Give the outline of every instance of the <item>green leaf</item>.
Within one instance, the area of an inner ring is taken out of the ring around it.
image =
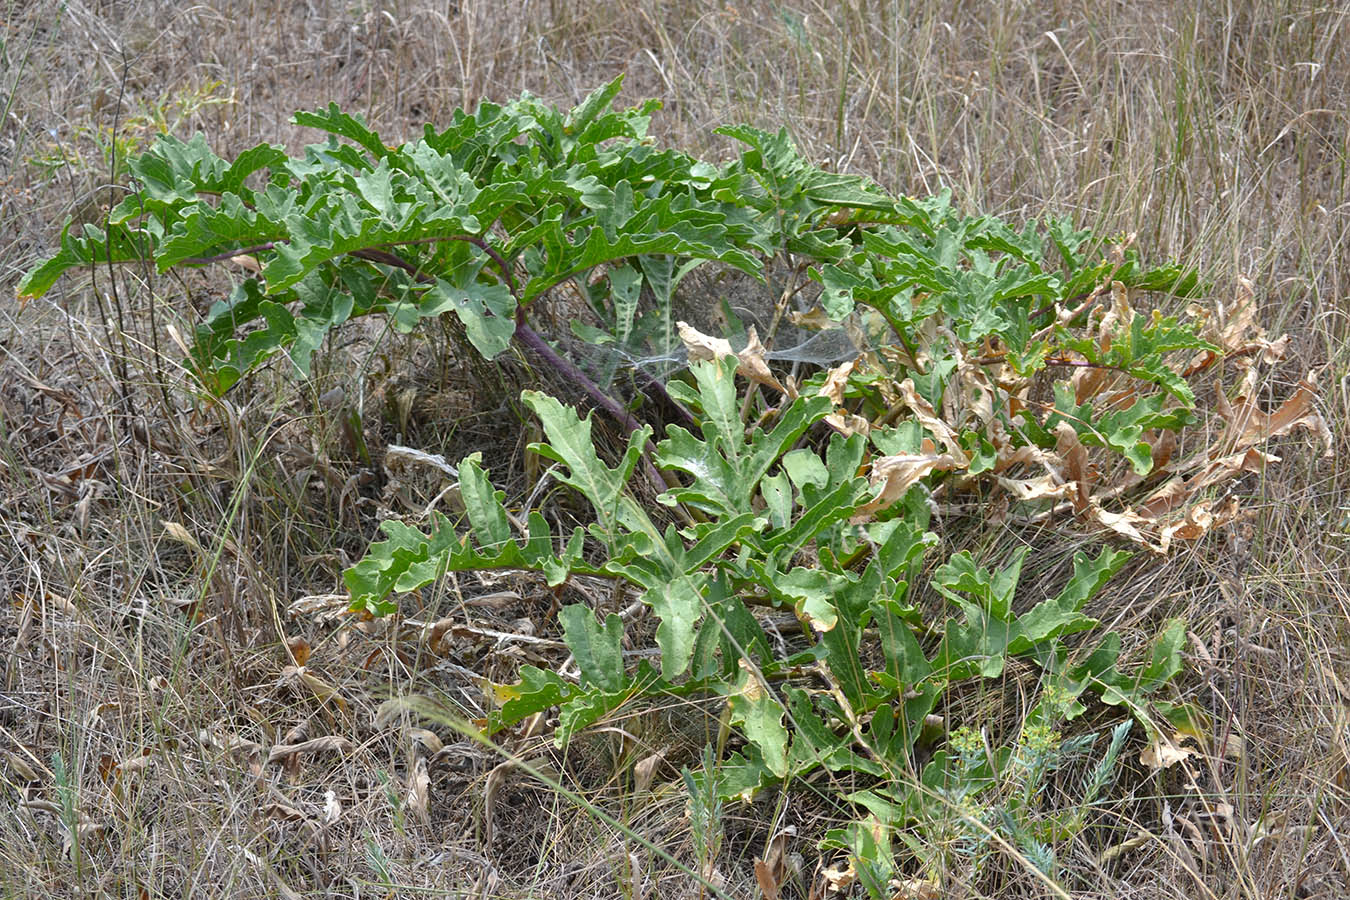
[[[670,490],[669,501],[685,503],[713,514],[734,515],[753,510],[751,501],[769,470],[812,424],[827,415],[833,406],[825,397],[797,398],[782,414],[771,432],[757,429],[747,437],[735,391],[736,359],[729,358],[718,363],[701,363],[690,367],[696,381],[696,391],[674,382],[668,387],[673,398],[703,412],[702,441],[680,426],[669,427],[666,439],[657,445],[657,465],[690,474],[692,485]]]
[[[1074,555],[1074,574],[1068,585],[1054,598],[1045,600],[1017,618],[1016,636],[1009,642],[1009,653],[1022,653],[1058,637],[1092,628],[1098,624],[1097,620],[1081,615],[1079,611],[1130,558],[1131,553],[1104,548],[1097,558],[1092,559],[1081,553]]]
[[[23,276],[16,288],[19,298],[35,298],[46,294],[62,274],[73,268],[90,267],[100,264],[134,262],[148,258],[153,248],[152,236],[142,231],[132,230],[122,226],[110,226],[108,232],[91,224],[83,225],[78,235],[74,233],[69,222],[62,233],[60,251]]]
[[[783,723],[784,709],[773,693],[748,666],[742,666],[740,677],[727,694],[733,722],[741,725],[746,737],[761,753],[767,769],[779,779],[788,775],[788,733]]]
[[[506,494],[495,490],[475,457],[469,457],[462,461],[459,467],[461,496],[479,546],[490,550],[504,547],[511,539],[511,531],[503,504]]]
[[[630,531],[645,531],[655,538],[655,530],[646,516],[627,496],[627,485],[651,431],[648,426],[635,431],[629,437],[628,447],[619,465],[611,470],[599,460],[591,434],[591,418],[580,419],[574,410],[551,397],[535,391],[522,392],[522,399],[540,419],[548,439],[547,443],[530,445],[532,450],[567,467],[556,476],[559,481],[576,489],[591,503],[598,516],[603,536],[612,544],[622,527]]]
[[[622,649],[623,625],[618,616],[611,613],[606,618],[603,627],[596,623],[594,613],[584,605],[574,604],[560,608],[558,616],[564,631],[565,640],[575,659],[580,670],[583,684],[590,683],[607,692],[618,692],[626,686]]]
[[[341,111],[336,103],[330,103],[327,110],[304,111],[298,112],[292,117],[292,123],[297,125],[316,128],[338,136],[344,137],[356,143],[369,152],[377,159],[381,159],[394,151],[385,147],[378,134],[369,128],[360,116],[353,116]]]
[[[1142,693],[1151,693],[1171,680],[1182,668],[1181,652],[1186,642],[1186,623],[1180,619],[1171,619],[1152,645],[1148,663],[1140,674],[1135,686],[1136,690]]]
[[[513,685],[494,685],[493,690],[502,705],[490,718],[490,731],[494,732],[523,720],[530,716],[566,702],[578,693],[578,689],[553,672],[542,670],[526,664],[520,668],[521,681]]]
[[[675,679],[686,671],[694,649],[695,627],[703,611],[702,586],[705,578],[701,576],[681,576],[665,584],[651,587],[641,598],[657,613],[661,620],[656,636],[661,652],[661,676],[667,681]]]

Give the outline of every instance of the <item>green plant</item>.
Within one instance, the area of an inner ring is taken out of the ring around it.
[[[397,147],[337,108],[297,114],[294,122],[329,132],[328,143],[310,146],[302,158],[289,158],[279,147],[261,144],[228,163],[213,153],[200,135],[187,143],[168,135],[130,163],[137,190],[109,214],[107,227],[63,232],[61,251],[22,279],[19,295],[38,296],[70,267],[153,258],[160,271],[251,254],[262,260],[261,276],[245,280],[197,326],[191,367],[207,390],[220,394],[267,359],[284,354],[297,374],[307,375],[312,355],[331,329],[359,316],[385,314],[396,331],[411,331],[422,319],[454,312],[475,349],[492,359],[516,338],[589,392],[593,399],[627,423],[632,418],[577,368],[557,354],[527,323],[527,310],[557,285],[576,279],[618,342],[629,343],[648,320],[638,321],[639,290],[645,282],[668,310],[670,296],[692,261],[715,259],[755,272],[760,264],[747,250],[757,234],[746,216],[706,195],[717,170],[675,150],[658,151],[644,138],[654,102],[618,113],[609,109],[622,84],[617,78],[566,115],[527,96],[504,106],[484,103],[472,114],[458,112],[449,126]],[[586,276],[602,271],[604,290],[591,286]]]
[[[748,148],[720,168],[651,144],[645,134],[654,103],[615,113],[616,79],[566,115],[529,97],[456,115],[448,127],[395,147],[335,106],[294,118],[330,134],[298,159],[263,144],[226,163],[203,141],[166,138],[130,163],[138,190],[110,213],[106,228],[66,229],[60,252],[25,276],[18,293],[36,297],[71,267],[152,258],[161,271],[252,254],[261,265],[198,325],[190,367],[207,391],[221,394],[266,360],[283,355],[301,377],[331,330],[356,317],[380,315],[397,331],[454,312],[476,351],[491,359],[516,342],[538,354],[629,428],[627,445],[613,466],[599,458],[587,418],[538,391],[522,395],[547,435],[531,449],[556,463],[556,478],[586,499],[595,521],[563,539],[534,508],[519,527],[476,456],[458,466],[468,534],[438,513],[427,531],[390,519],[366,557],[344,574],[355,608],[380,616],[453,570],[514,569],[538,572],[554,587],[579,574],[610,578],[637,592],[656,617],[657,663],[626,664],[623,619],[576,604],[557,615],[579,677],[525,665],[516,684],[498,685],[487,735],[557,706],[559,745],[626,703],[664,696],[719,695],[741,739],[696,786],[728,801],[823,770],[854,773],[876,785],[849,797],[876,825],[839,832],[868,890],[879,897],[895,870],[889,834],[908,823],[933,820],[935,803],[974,802],[997,782],[1009,787],[998,828],[1050,876],[1055,836],[1082,830],[1081,814],[1044,826],[1028,798],[1064,745],[1049,735],[1093,694],[1151,728],[1154,693],[1179,672],[1182,625],[1169,623],[1139,670],[1121,666],[1118,634],[1066,640],[1099,625],[1081,610],[1130,556],[1113,548],[1075,556],[1066,585],[1029,609],[1016,602],[1025,549],[992,570],[957,552],[925,576],[924,558],[939,542],[928,528],[933,491],[997,488],[1039,513],[1059,502],[1110,525],[1091,486],[1118,461],[1128,465],[1116,495],[1166,467],[1166,435],[1191,423],[1195,396],[1188,379],[1220,351],[1186,322],[1138,308],[1141,292],[1196,293],[1199,278],[1172,266],[1146,270],[1127,239],[1109,246],[1058,218],[1016,229],[997,219],[959,215],[947,193],[925,200],[892,197],[865,179],[828,172],[802,159],[787,136],[740,126],[722,130]],[[797,297],[810,296],[860,339],[861,359],[783,385],[754,348],[691,366],[688,379],[657,385],[687,416],[661,439],[530,326],[531,309],[564,282],[575,285],[600,324],[573,328],[592,343],[669,345],[676,284],[699,264],[714,260],[758,275],[773,257],[788,271],[771,333]],[[953,752],[936,712],[962,689],[1002,678],[1011,659],[1040,671],[1040,698],[1013,745],[978,760]],[[660,499],[685,525],[665,525],[628,490],[640,462],[669,476]],[[776,653],[754,609],[787,607],[801,622],[801,637]],[[925,578],[951,615],[928,622],[910,590]],[[754,373],[757,384],[738,392],[736,372]],[[701,855],[715,856],[715,835],[704,834]]]
[[[957,553],[932,573],[931,582],[956,613],[935,627],[927,624],[908,595],[925,552],[934,547],[921,490],[912,491],[893,518],[855,523],[873,492],[859,472],[866,444],[861,437],[832,434],[824,453],[794,445],[832,409],[825,397],[801,397],[781,409],[772,428],[745,427],[735,386],[735,360],[693,366],[693,385],[672,382],[672,395],[697,412],[700,434],[673,425],[656,448],[655,463],[683,480],[660,500],[700,514],[687,528],[661,527],[626,489],[649,433],[640,428],[614,468],[599,460],[591,439],[591,423],[549,396],[527,391],[523,399],[541,420],[547,440],[532,449],[560,465],[555,477],[587,498],[596,520],[561,543],[535,510],[519,535],[477,458],[466,458],[459,469],[469,534],[438,514],[428,534],[394,520],[381,526],[387,537],[345,574],[355,607],[383,615],[396,609],[390,594],[420,590],[454,571],[506,568],[538,571],[554,586],[577,574],[608,577],[630,585],[658,618],[659,666],[625,663],[623,621],[611,612],[601,623],[587,605],[565,605],[557,616],[580,673],[575,681],[549,670],[524,666],[518,683],[495,688],[501,704],[487,723],[490,734],[554,706],[559,707],[558,745],[621,706],[644,697],[720,694],[745,743],[721,761],[715,788],[724,799],[748,798],[766,786],[799,778],[819,768],[860,773],[882,786],[850,797],[893,828],[919,817],[954,777],[969,781],[981,775],[953,771],[952,755],[940,750],[922,768],[914,761],[922,742],[934,747],[945,739],[925,727],[944,696],[964,684],[1001,677],[1013,657],[1033,662],[1043,672],[1043,698],[1024,727],[1041,729],[1082,714],[1084,694],[1092,693],[1150,723],[1149,697],[1179,671],[1183,626],[1172,622],[1158,638],[1149,662],[1134,675],[1119,669],[1120,637],[1109,632],[1089,651],[1071,655],[1063,639],[1098,626],[1081,608],[1129,558],[1115,549],[1075,557],[1072,577],[1059,593],[1018,614],[1013,606],[1025,552],[996,572],[977,565],[968,553]],[[786,654],[775,654],[753,608],[760,605],[790,608],[803,624],[803,639]],[[1010,772],[1006,751],[997,768]],[[1038,775],[1018,776],[1030,787]]]
[[[1044,799],[1048,775],[1085,757],[1100,737],[1092,732],[1065,739],[1057,729],[1033,716],[1024,721],[1013,746],[990,749],[987,734],[966,725],[952,731],[936,765],[943,775],[933,779],[933,791],[906,816],[898,816],[895,803],[908,799],[889,787],[860,792],[851,799],[872,812],[868,818],[828,834],[825,845],[852,851],[854,867],[874,898],[891,896],[876,889],[900,875],[890,844],[894,838],[919,862],[922,879],[938,885],[952,878],[969,883],[977,879],[996,855],[996,840],[1011,848],[1053,885],[1059,885],[1062,875],[1057,847],[1079,836],[1090,823],[1092,810],[1114,779],[1122,750],[1134,723],[1128,718],[1113,728],[1106,750],[1075,787],[1078,796],[1061,798],[1059,807]],[[1044,691],[1038,714],[1059,695],[1053,687]],[[908,827],[896,830],[895,822],[904,822]]]
[[[19,296],[40,296],[69,268],[152,259],[160,271],[253,255],[260,273],[242,281],[197,324],[190,367],[207,391],[219,395],[267,360],[283,355],[301,377],[331,330],[356,317],[380,315],[397,331],[412,331],[426,318],[454,313],[475,350],[491,359],[515,342],[534,352],[630,429],[639,424],[628,410],[532,327],[531,310],[565,282],[584,297],[598,325],[573,321],[576,334],[593,343],[668,351],[675,338],[673,303],[677,285],[696,267],[712,260],[758,275],[774,256],[790,271],[770,333],[811,277],[819,282],[822,308],[836,321],[863,307],[878,317],[862,324],[885,371],[855,371],[846,389],[866,417],[885,425],[899,386],[907,381],[935,408],[964,392],[980,391],[979,423],[958,423],[957,435],[976,475],[1007,447],[1054,446],[1056,425],[1068,422],[1082,441],[1124,454],[1142,475],[1151,466],[1147,433],[1186,425],[1194,399],[1168,354],[1214,347],[1174,318],[1134,314],[1123,291],[1196,292],[1199,279],[1172,266],[1145,270],[1133,249],[1119,245],[1112,260],[1092,261],[1102,242],[1059,218],[1015,230],[996,218],[959,216],[948,193],[923,201],[893,197],[864,178],[825,171],[801,157],[788,137],[740,125],[719,130],[748,148],[720,168],[673,149],[657,149],[646,134],[656,100],[619,112],[610,108],[622,85],[617,78],[566,114],[527,95],[503,106],[487,103],[396,147],[338,107],[296,114],[294,121],[329,134],[298,158],[261,144],[226,162],[199,135],[186,143],[168,134],[128,163],[135,187],[105,222],[63,231],[60,250],[21,279]],[[1072,393],[1057,389],[1049,415],[1036,415],[1033,378],[1055,366],[1126,378],[1125,397],[1113,376],[1080,380]],[[1102,318],[1096,305],[1114,286],[1115,307]]]

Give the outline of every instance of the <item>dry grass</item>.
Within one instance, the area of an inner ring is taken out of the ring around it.
[[[964,206],[1013,218],[1066,211],[1103,232],[1135,231],[1149,255],[1201,263],[1225,296],[1241,273],[1257,284],[1266,326],[1293,334],[1295,354],[1265,386],[1273,398],[1314,370],[1341,454],[1328,461],[1298,440],[1278,448],[1285,461],[1250,488],[1251,527],[1130,568],[1096,610],[1137,642],[1162,615],[1187,616],[1194,637],[1184,689],[1241,751],[1186,780],[1128,772],[1121,833],[1148,836],[1105,864],[1084,845],[1068,885],[1079,897],[1338,898],[1350,890],[1350,683],[1346,439],[1350,432],[1350,115],[1350,7],[1274,0],[1233,3],[700,2],[693,0],[282,3],[271,0],[9,2],[0,23],[0,277],[7,286],[48,247],[66,215],[96,221],[120,153],[149,137],[157,113],[180,134],[204,129],[222,154],[268,140],[298,147],[305,137],[286,121],[295,109],[336,101],[397,136],[483,97],[502,101],[524,89],[566,105],[622,70],[628,99],[664,97],[657,136],[700,153],[724,152],[711,128],[730,121],[788,127],[811,155],[914,194],[950,185]],[[459,713],[476,714],[482,696],[472,676],[504,677],[535,648],[466,637],[452,654],[433,658],[381,627],[339,629],[286,611],[296,597],[336,590],[339,568],[364,549],[379,502],[352,438],[319,396],[369,370],[368,440],[390,436],[381,403],[409,403],[409,439],[430,450],[484,448],[516,459],[529,438],[505,402],[519,373],[464,373],[444,340],[336,347],[309,387],[261,377],[228,403],[204,410],[189,403],[169,330],[190,334],[194,313],[221,288],[217,275],[186,282],[132,271],[64,282],[44,302],[0,304],[0,630],[6,656],[0,707],[0,893],[4,896],[257,896],[696,897],[696,889],[631,834],[692,859],[678,765],[691,762],[716,710],[688,707],[625,719],[556,760],[522,737],[509,749],[542,762],[627,832],[440,727],[426,821],[408,801],[417,734],[376,718],[389,695],[429,695]],[[814,841],[841,809],[807,792],[728,812],[721,872],[732,896],[754,896],[750,861],[777,826],[795,823],[807,878],[817,862]],[[542,620],[550,602],[536,584],[455,585],[459,601],[502,590],[494,605],[456,606],[454,614],[508,632]],[[329,734],[351,747],[269,764],[269,747]],[[671,751],[647,792],[634,789],[630,766],[660,747]],[[1036,896],[1044,889],[1011,864],[999,894]],[[995,559],[1014,537],[994,531],[964,537]],[[436,487],[407,483],[406,503],[423,504]],[[293,670],[308,646],[309,685]],[[496,827],[484,835],[487,794]]]

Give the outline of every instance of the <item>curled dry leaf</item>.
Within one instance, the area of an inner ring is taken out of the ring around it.
[[[1013,479],[998,475],[997,482],[1015,499],[1021,501],[1033,501],[1047,499],[1064,499],[1071,488],[1075,486],[1072,482],[1064,482],[1048,474],[1036,478],[1028,479]]]
[[[1190,758],[1199,756],[1201,751],[1191,746],[1186,746],[1185,742],[1193,740],[1189,735],[1178,732],[1170,737],[1160,735],[1139,752],[1139,761],[1151,769],[1158,770],[1171,767]]]
[[[412,772],[409,779],[406,802],[407,807],[412,811],[416,819],[422,824],[428,824],[430,819],[429,810],[430,777],[426,758],[419,755],[416,759]]]
[[[298,636],[287,639],[286,646],[289,655],[295,666],[302,667],[306,666],[312,652],[311,647],[307,640]]]
[[[754,861],[755,876],[765,900],[776,900],[780,896],[779,890],[789,871],[786,853],[787,839],[795,834],[795,829],[790,827],[781,831],[767,844],[763,857]]]
[[[770,867],[764,860],[756,859],[754,863],[754,873],[761,893],[765,900],[779,900],[779,881]]]
[[[634,792],[641,794],[649,791],[656,772],[661,763],[663,763],[668,749],[664,748],[656,753],[648,756],[637,762],[634,767]]]
[[[203,549],[195,537],[180,523],[166,520],[163,524],[163,531],[168,538],[186,546],[198,554],[202,553]]]
[[[282,744],[274,745],[269,752],[267,761],[271,763],[295,756],[319,753],[336,753],[342,755],[350,754],[354,748],[353,743],[346,738],[336,735],[328,735],[291,744]]]
[[[323,816],[325,825],[331,825],[337,822],[341,817],[343,808],[334,791],[330,789],[325,792],[325,800]]]
[[[844,405],[844,393],[849,377],[857,366],[859,359],[855,358],[830,369],[821,388],[817,391],[817,395],[828,398],[838,407]]]
[[[198,742],[204,748],[218,751],[233,757],[242,757],[250,774],[256,776],[261,775],[263,766],[262,762],[261,747],[258,743],[245,739],[234,733],[223,734],[214,729],[203,729],[198,732]]]
[[[286,665],[282,671],[278,681],[281,685],[290,687],[300,693],[310,692],[320,703],[332,702],[340,709],[345,712],[347,708],[346,702],[337,688],[307,670],[305,666]]]
[[[78,823],[73,834],[68,829],[64,820],[57,823],[63,837],[62,855],[69,859],[77,842],[83,847],[89,841],[101,836],[107,831],[106,823],[91,821],[82,821]]]
[[[301,822],[308,821],[310,817],[297,807],[279,801],[275,801],[265,805],[258,810],[264,818],[287,822]]]
[[[889,885],[894,891],[890,900],[941,900],[943,894],[939,885],[924,879],[905,879],[903,880],[892,880]]]
[[[844,893],[857,881],[857,872],[851,864],[845,861],[839,861],[821,870],[821,875],[828,890],[834,893]]]
[[[873,485],[882,485],[882,489],[872,501],[859,507],[851,520],[854,524],[864,521],[901,499],[912,485],[934,471],[967,468],[968,462],[963,454],[937,453],[931,441],[925,439],[922,453],[879,457],[872,462],[870,478]]]
[[[964,461],[965,453],[959,442],[957,432],[938,416],[931,404],[919,394],[912,379],[907,378],[898,387],[905,403],[914,414],[919,423],[936,438],[949,454]]]
[[[36,798],[24,798],[19,801],[20,807],[28,809],[35,812],[44,812],[56,816],[60,816],[63,812],[62,808],[55,803],[44,799]]]
[[[737,373],[756,383],[772,388],[782,394],[792,396],[791,392],[772,374],[767,361],[767,351],[753,326],[749,328],[747,346],[738,353],[733,350],[729,341],[704,334],[681,320],[677,325],[681,339],[685,345],[691,361],[721,360],[732,356],[738,360]]]
[[[1237,401],[1230,405],[1220,388],[1217,397],[1218,410],[1227,423],[1223,436],[1215,445],[1239,451],[1274,437],[1284,436],[1299,428],[1311,431],[1322,440],[1325,458],[1334,455],[1334,439],[1325,420],[1316,409],[1317,390],[1314,372],[1310,372],[1299,383],[1293,394],[1272,413],[1262,412],[1256,399],[1255,380],[1248,377]]]
[[[1198,351],[1180,371],[1187,378],[1223,358],[1230,358],[1242,366],[1257,358],[1264,364],[1270,365],[1285,357],[1290,341],[1289,334],[1271,341],[1256,320],[1257,303],[1252,282],[1246,276],[1239,276],[1235,299],[1227,305],[1217,301],[1213,309],[1203,310],[1196,309],[1191,312],[1205,321],[1199,335],[1219,347],[1221,355],[1207,349]]]
[[[19,776],[18,781],[25,783],[33,783],[41,780],[37,771],[21,756],[12,752],[7,752],[6,756],[10,770]],[[24,752],[33,758],[34,763],[38,763],[36,759],[25,747]]]
[[[141,774],[154,764],[155,757],[151,748],[145,748],[141,752],[131,755],[117,764],[116,769],[117,773],[124,777],[128,777]]]
[[[445,749],[443,743],[437,735],[428,729],[420,728],[408,728],[405,734],[406,738],[415,745],[434,755]]]
[[[333,593],[302,596],[291,603],[287,609],[288,618],[295,618],[302,615],[315,615],[320,622],[327,622],[348,614],[351,601],[350,595],[346,593]]]
[[[817,391],[817,395],[830,399],[836,409],[825,417],[826,422],[838,432],[847,437],[857,433],[865,435],[870,431],[871,425],[866,418],[843,411],[844,395],[848,379],[858,364],[860,358],[855,358],[830,369],[821,388]]]
[[[507,774],[514,765],[513,761],[508,760],[497,765],[489,773],[484,784],[483,811],[484,820],[483,825],[484,845],[490,853],[492,847],[495,828],[495,814],[497,794],[505,782]]]

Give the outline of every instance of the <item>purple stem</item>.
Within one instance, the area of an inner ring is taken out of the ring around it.
[[[605,393],[600,387],[573,363],[556,353],[548,343],[524,321],[523,308],[518,308],[514,338],[541,357],[564,377],[579,385],[586,396],[620,422],[630,433],[643,427],[628,411],[613,398]],[[666,490],[668,485],[652,462],[655,454],[655,446],[648,439],[644,459],[645,473],[658,492]]]
[[[541,357],[567,379],[576,383],[594,403],[607,411],[629,430],[636,430],[642,426],[628,411],[613,398],[603,392],[598,385],[573,363],[556,353],[542,337],[529,326],[518,312],[514,337]]]

